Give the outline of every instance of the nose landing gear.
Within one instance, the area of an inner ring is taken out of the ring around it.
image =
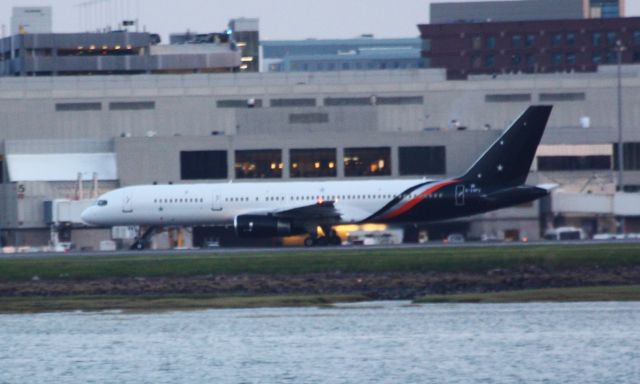
[[[159,227],[151,226],[146,230],[142,236],[136,238],[134,243],[130,247],[131,250],[142,250],[150,248],[150,241],[152,236],[158,231]]]

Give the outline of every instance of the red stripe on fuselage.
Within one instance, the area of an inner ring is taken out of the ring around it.
[[[394,211],[387,214],[382,218],[389,220],[397,217],[409,211],[423,200],[425,196],[427,196],[449,185],[454,184],[459,182],[461,180],[449,180],[438,183],[433,186],[429,188],[419,195]]]

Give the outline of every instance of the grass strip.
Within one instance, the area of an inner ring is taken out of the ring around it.
[[[151,277],[182,277],[219,274],[232,275],[240,274],[287,275],[334,272],[351,273],[418,272],[461,272],[484,273],[496,269],[514,269],[536,266],[552,270],[559,270],[580,267],[595,268],[640,266],[640,244],[590,245],[543,245],[539,246],[438,248],[369,250],[327,250],[323,252],[306,251],[278,253],[253,253],[233,254],[225,253],[202,255],[135,255],[128,257],[118,257],[108,256],[13,259],[0,259],[0,281],[19,281],[32,280],[36,275],[39,279],[56,280],[91,280],[105,278]]]
[[[109,296],[45,297],[11,298],[0,298],[0,313],[38,313],[68,311],[83,311],[88,312],[112,310],[121,310],[127,312],[152,312],[190,310],[246,308],[297,307],[320,306],[328,306],[333,304],[366,301],[367,297],[359,295],[281,295],[283,296],[229,297],[191,296]]]
[[[566,302],[595,301],[640,301],[640,285],[633,285],[631,286],[608,286],[540,289],[497,292],[460,294],[434,295],[423,296],[415,300],[416,303],[514,303],[537,302]]]

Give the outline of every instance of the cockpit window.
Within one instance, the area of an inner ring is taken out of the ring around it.
[[[107,206],[108,202],[107,200],[98,200],[97,205],[102,207]]]

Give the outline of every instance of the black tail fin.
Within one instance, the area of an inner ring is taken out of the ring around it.
[[[488,184],[508,187],[521,185],[525,183],[534,157],[544,131],[553,106],[531,106],[511,125],[471,167],[461,178],[481,184]]]

